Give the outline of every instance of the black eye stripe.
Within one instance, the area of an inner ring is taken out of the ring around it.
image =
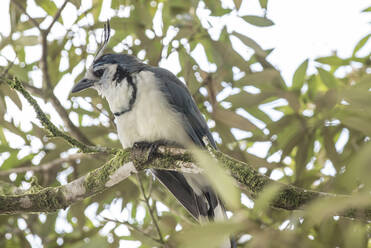
[[[130,76],[130,75],[129,71],[128,71],[124,69],[120,66],[118,66],[115,75],[114,73],[113,81],[117,81],[115,82],[118,83],[120,82],[125,78],[129,76]]]
[[[94,71],[93,72],[94,76],[98,77],[98,78],[102,77],[103,74],[105,70],[103,69],[99,69]]]

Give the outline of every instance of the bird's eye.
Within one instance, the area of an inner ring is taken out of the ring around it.
[[[98,77],[98,78],[102,77],[103,73],[104,73],[104,69],[100,69],[96,70],[93,72],[94,76]]]

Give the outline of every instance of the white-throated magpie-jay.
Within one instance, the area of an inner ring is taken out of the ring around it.
[[[110,109],[116,117],[118,135],[123,148],[128,148],[134,146],[148,146],[167,142],[186,147],[192,144],[202,147],[206,146],[201,139],[206,135],[212,146],[217,147],[204,119],[185,85],[173,74],[165,69],[151,66],[143,63],[133,56],[125,54],[102,54],[109,38],[109,22],[105,29],[105,36],[104,45],[100,48],[92,65],[88,70],[84,78],[73,87],[72,93],[91,87],[108,100]],[[225,210],[217,195],[203,175],[152,169],[153,174],[165,185],[176,198],[189,212],[195,218],[200,221],[205,220],[226,219]],[[229,241],[222,247],[230,247]]]

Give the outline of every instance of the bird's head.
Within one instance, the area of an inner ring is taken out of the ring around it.
[[[73,88],[71,93],[75,93],[91,87],[97,90],[100,94],[105,95],[105,91],[110,90],[115,90],[116,87],[121,86],[120,84],[125,82],[122,81],[134,73],[141,71],[146,65],[142,63],[135,57],[130,55],[124,54],[105,54],[96,59],[87,71],[83,79],[78,82]]]
[[[95,60],[91,66],[87,71],[83,79],[78,82],[72,89],[72,94],[91,87],[96,90],[101,95],[106,98],[110,106],[111,111],[118,116],[124,112],[130,111],[136,97],[136,93],[137,89],[135,76],[147,66],[141,62],[135,57],[127,54],[105,54]]]
[[[136,86],[133,79],[135,73],[142,71],[147,65],[144,64],[135,57],[127,54],[103,54],[103,52],[108,43],[110,35],[110,28],[108,20],[104,28],[104,35],[103,42],[96,55],[93,63],[87,71],[83,79],[78,82],[72,89],[72,94],[88,88],[93,88],[98,91],[99,94],[106,98],[113,112],[120,111],[123,109],[130,107],[135,99],[136,93]]]

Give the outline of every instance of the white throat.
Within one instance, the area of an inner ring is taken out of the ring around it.
[[[126,77],[120,82],[113,81],[114,76],[117,68],[117,64],[113,64],[105,68],[106,70],[99,83],[95,87],[99,94],[106,98],[112,112],[117,113],[129,108],[130,100],[133,96],[133,92],[134,90],[132,86],[128,82]],[[133,74],[133,81],[135,77]]]

